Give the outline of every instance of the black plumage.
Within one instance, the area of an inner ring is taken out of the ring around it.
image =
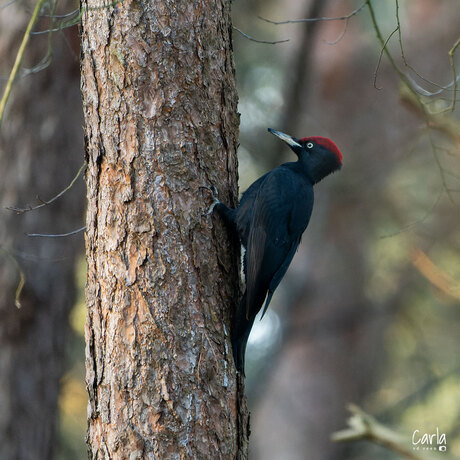
[[[235,314],[232,329],[232,345],[235,364],[238,371],[244,372],[245,352],[247,341],[256,315],[264,305],[262,317],[271,300],[273,294],[286,272],[297,249],[311,216],[314,198],[313,185],[342,166],[342,155],[336,145],[328,139],[320,137],[309,137],[300,139],[269,129],[269,131],[286,142],[298,156],[298,161],[283,164],[259,178],[243,193],[238,208],[234,209],[228,207],[216,199],[211,209],[215,209],[238,236],[242,246],[246,249],[243,264],[246,281],[246,289]]]

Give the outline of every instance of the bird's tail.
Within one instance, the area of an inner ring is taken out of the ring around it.
[[[232,332],[232,347],[234,360],[237,371],[241,372],[244,376],[245,360],[245,354],[248,338],[254,322],[255,316],[248,316],[246,299],[248,294],[245,292],[238,306],[234,316]]]

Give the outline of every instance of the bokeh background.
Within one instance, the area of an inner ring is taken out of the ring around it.
[[[233,25],[254,39],[276,43],[257,43],[234,30],[234,46],[241,115],[239,158],[240,164],[240,192],[266,171],[295,158],[289,149],[266,131],[268,126],[298,137],[321,135],[333,139],[344,155],[343,169],[317,185],[313,217],[288,273],[276,293],[267,316],[255,326],[249,342],[247,361],[247,390],[251,416],[251,459],[398,459],[395,453],[369,442],[331,443],[330,434],[346,427],[348,403],[354,403],[398,433],[409,435],[406,447],[412,449],[410,437],[414,431],[445,433],[450,458],[460,458],[460,263],[459,203],[460,199],[460,125],[455,79],[449,52],[460,37],[460,10],[458,0],[411,0],[399,1],[373,1],[377,24],[395,66],[383,51],[367,6],[347,20],[275,24],[260,19],[282,20],[315,17],[342,17],[359,8],[363,2],[348,0],[233,0]],[[76,290],[65,345],[65,373],[60,383],[58,459],[86,458],[85,437],[87,396],[84,386],[84,299],[85,263],[81,254],[74,268]],[[52,37],[56,49],[75,49],[75,26]],[[19,14],[24,5],[2,3],[0,20]],[[70,85],[78,85],[78,79],[61,71],[61,78]],[[60,64],[55,56],[52,65],[42,72],[57,72]],[[453,54],[454,68],[459,69],[460,52]],[[78,69],[78,62],[71,55],[68,67]],[[6,29],[0,28],[0,42],[5,42]],[[29,201],[40,191],[35,189],[28,191]],[[81,247],[83,252],[83,236],[74,235]],[[76,192],[84,207],[84,193]],[[4,75],[11,59],[1,66]],[[406,90],[405,79],[415,91]],[[444,454],[431,452],[438,459]]]

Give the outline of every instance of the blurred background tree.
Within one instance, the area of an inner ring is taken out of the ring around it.
[[[331,433],[344,427],[347,403],[354,402],[399,432],[435,432],[437,427],[447,435],[447,448],[453,457],[460,457],[460,368],[458,361],[460,308],[458,206],[460,186],[458,108],[455,78],[449,54],[459,38],[460,9],[456,0],[421,0],[400,2],[398,31],[396,1],[372,1],[377,25],[397,68],[405,74],[405,83],[383,52],[367,5],[348,20],[312,22],[274,25],[258,17],[280,20],[318,16],[341,17],[357,9],[365,2],[348,0],[263,0],[233,0],[234,25],[252,37],[267,41],[290,40],[276,45],[257,43],[234,32],[234,44],[241,111],[240,191],[267,170],[292,158],[290,151],[265,132],[269,126],[296,136],[323,135],[333,139],[344,154],[344,169],[317,187],[314,213],[303,242],[263,321],[255,325],[248,349],[247,388],[252,414],[251,459],[396,459],[396,454],[368,443],[336,444],[330,442]],[[82,373],[83,349],[81,337],[69,349],[69,372],[61,379],[60,414],[61,446],[58,458],[75,459],[84,457],[85,413],[86,400]],[[79,335],[84,323],[84,303],[78,303],[71,316],[72,329]],[[16,15],[9,5],[0,11],[0,19]],[[12,33],[10,28],[1,27],[1,39]],[[35,186],[29,190],[29,196],[43,193]],[[21,109],[10,104],[11,116]],[[405,62],[401,55],[399,36],[404,49]],[[71,226],[65,210],[61,218]],[[76,84],[67,76],[69,87]],[[38,103],[30,98],[29,107]],[[452,52],[452,61],[460,59]]]
[[[83,226],[84,190],[81,173],[71,190],[48,206],[41,200],[49,200],[67,187],[84,163],[83,152],[81,99],[79,89],[79,40],[77,29],[73,28],[56,34],[33,35],[26,50],[0,131],[1,196],[0,221],[0,452],[0,459],[50,459],[56,452],[56,427],[59,391],[66,387],[61,379],[66,368],[66,350],[70,342],[68,317],[76,298],[75,270],[77,256],[83,249],[83,234],[62,238],[29,238],[25,233],[64,233]],[[0,66],[1,84],[4,89],[35,2],[1,2],[0,7]],[[34,30],[49,28],[50,19],[42,16]],[[41,11],[43,15],[59,14],[53,2]],[[23,280],[24,284],[15,304],[15,293]],[[71,2],[62,2],[62,10],[68,9]],[[11,211],[5,207],[23,208]]]

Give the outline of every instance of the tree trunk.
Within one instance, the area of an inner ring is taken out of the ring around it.
[[[67,42],[61,34],[52,40],[53,62],[48,68],[18,80],[15,84],[1,130],[0,141],[0,160],[2,175],[0,183],[0,256],[0,459],[15,459],[47,460],[52,459],[56,444],[55,430],[59,382],[62,375],[65,345],[68,332],[68,314],[74,302],[74,274],[76,257],[83,249],[83,234],[65,238],[29,238],[24,233],[64,233],[82,226],[84,195],[82,179],[63,196],[50,205],[18,215],[4,207],[40,204],[36,197],[47,200],[61,192],[71,181],[84,161],[81,131],[82,115],[80,107],[77,28],[67,32]],[[0,75],[8,75],[30,16],[24,4],[15,3],[0,13],[0,54],[3,58],[0,66]],[[31,37],[23,65],[30,68],[37,64],[47,51],[46,39]],[[20,278],[20,270],[25,274],[25,283],[19,299],[22,308],[15,307],[15,294]],[[76,46],[73,52],[69,47],[73,40]]]
[[[242,399],[237,397],[237,381],[230,349],[230,317],[239,297],[237,251],[219,220],[203,216],[210,203],[209,195],[198,186],[214,184],[219,187],[222,199],[229,203],[235,202],[237,178],[236,148],[238,129],[237,100],[231,42],[230,3],[224,0],[202,4],[199,0],[154,2],[128,0],[115,6],[100,8],[98,2],[89,2],[83,14],[82,87],[86,120],[88,209],[86,242],[88,262],[86,348],[87,385],[90,397],[88,443],[91,458],[244,458],[247,454],[247,415]]]

